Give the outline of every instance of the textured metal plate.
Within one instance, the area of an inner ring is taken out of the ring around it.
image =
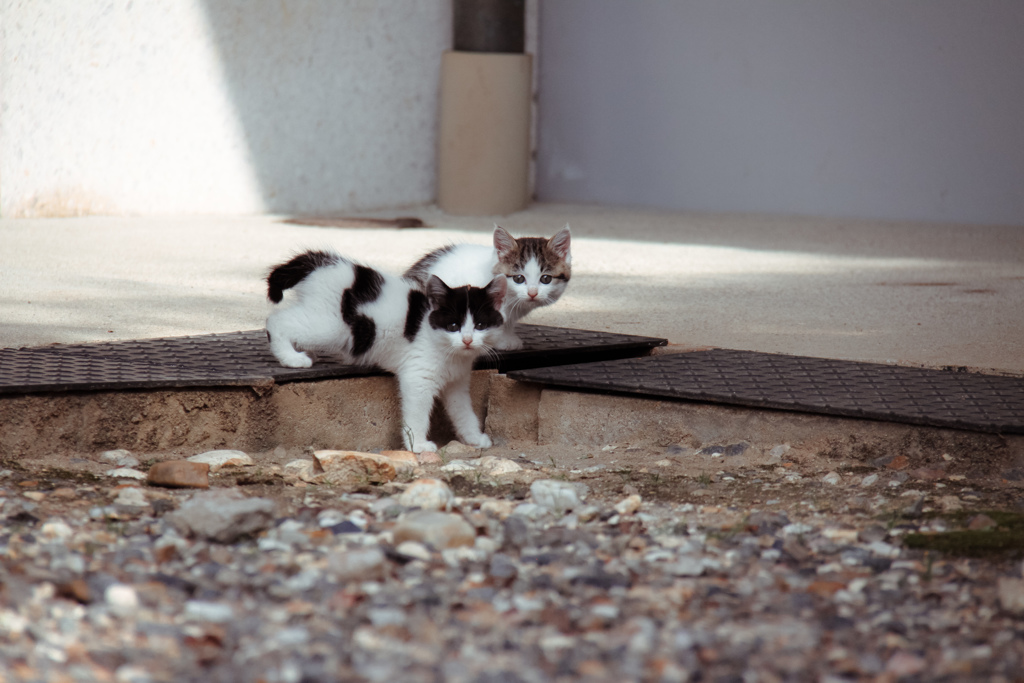
[[[653,348],[668,344],[665,339],[597,331],[580,330],[548,326],[519,324],[516,329],[524,344],[521,350],[501,352],[494,356],[481,358],[477,364],[477,368],[497,368],[502,372],[535,367],[545,367],[570,363],[585,363],[645,355]]]
[[[508,374],[515,379],[567,388],[594,390],[814,413],[1009,434],[1024,434],[1024,378],[1020,378],[719,349],[703,351],[517,371]]]
[[[270,352],[263,329],[231,333],[126,341],[48,346],[16,349],[0,348],[0,394],[63,391],[82,391],[227,386],[265,386],[288,381],[382,374],[377,368],[348,365],[335,358],[322,357],[309,369],[291,369],[280,366]],[[525,348],[482,360],[481,367],[520,368],[562,362],[576,362],[638,355],[666,341],[652,338],[522,324],[520,332]]]

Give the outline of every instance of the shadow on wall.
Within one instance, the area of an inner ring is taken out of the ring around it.
[[[252,164],[261,187],[265,211],[276,213],[329,214],[344,211],[429,202],[435,195],[435,141],[440,58],[451,42],[450,3],[443,0],[406,3],[395,0],[205,0],[204,9],[222,65],[224,80],[245,135]]]

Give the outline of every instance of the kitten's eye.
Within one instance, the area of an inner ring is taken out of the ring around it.
[[[550,284],[552,280],[552,276],[546,274],[541,276],[540,281],[543,284]]]
[[[518,284],[523,284],[526,280],[525,276],[521,274],[520,274],[512,276],[513,281]]]
[[[449,332],[457,332],[460,328],[460,324],[453,322],[446,325],[445,329]]]
[[[476,322],[475,325],[475,329],[478,330],[482,330],[486,329],[486,327],[485,323],[481,322]]]

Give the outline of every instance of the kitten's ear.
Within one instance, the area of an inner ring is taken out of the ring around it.
[[[450,290],[446,284],[436,275],[432,275],[428,281],[426,294],[430,300],[435,302],[443,300],[447,295]]]
[[[564,228],[554,235],[548,242],[548,246],[563,260],[570,261],[570,241],[571,235],[568,223]]]
[[[493,279],[487,286],[485,290],[493,303],[495,309],[500,309],[507,292],[507,283],[505,275],[499,275]]]
[[[495,228],[493,236],[493,244],[500,260],[511,254],[515,253],[518,247],[515,239],[512,235],[502,228],[495,224]]]

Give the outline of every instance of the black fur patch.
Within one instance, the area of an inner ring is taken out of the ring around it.
[[[454,245],[447,245],[428,253],[420,259],[405,272],[404,277],[411,279],[425,286],[430,276],[429,271],[439,259],[456,247]]]
[[[483,323],[486,328],[493,328],[500,327],[504,322],[503,316],[495,306],[494,301],[487,289],[483,288],[468,287],[468,306],[473,316],[474,322],[479,323]]]
[[[323,251],[307,251],[286,262],[273,267],[266,280],[268,284],[268,297],[273,303],[278,303],[282,300],[284,291],[295,286],[311,273],[318,268],[335,264],[342,260],[338,255]]]
[[[341,303],[341,313],[343,321],[350,326],[353,339],[353,344],[351,352],[354,356],[362,355],[371,348],[375,340],[375,323],[371,318],[358,312],[360,306],[375,301],[380,295],[384,279],[380,273],[366,266],[357,265],[353,267],[355,277],[352,285],[343,292]]]
[[[413,289],[409,291],[408,298],[408,306],[406,319],[403,333],[405,338],[411,342],[414,340],[418,332],[429,305],[426,295],[421,291]]]
[[[429,323],[433,329],[445,329],[450,323],[455,323],[461,326],[465,320],[467,312],[471,313],[475,323],[482,323],[485,328],[493,328],[502,325],[504,321],[499,311],[495,308],[493,300],[486,290],[482,288],[464,286],[448,290],[440,300],[435,302],[435,306],[428,318]]]

